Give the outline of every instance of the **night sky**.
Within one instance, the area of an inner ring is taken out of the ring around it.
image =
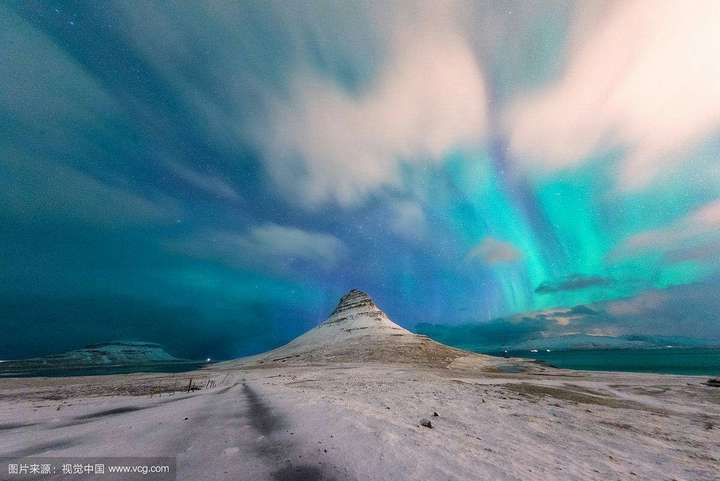
[[[65,2],[1,1],[0,7],[0,360],[62,351],[94,342],[131,339],[161,342],[179,357],[229,358],[275,347],[323,320],[348,288],[363,288],[398,323],[411,329],[420,323],[474,325],[506,340],[543,334],[669,335],[720,339],[720,1],[392,1]],[[524,325],[519,313],[573,308],[575,315]]]

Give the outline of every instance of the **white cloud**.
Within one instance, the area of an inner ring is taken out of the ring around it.
[[[483,239],[480,243],[470,250],[467,256],[468,259],[479,259],[488,264],[514,263],[522,258],[522,253],[515,246],[508,242],[489,236]]]
[[[235,2],[199,4],[168,13],[160,7],[114,5],[111,14],[123,18],[127,39],[169,83],[206,128],[212,143],[231,151],[249,143],[259,149],[268,174],[287,195],[309,208],[333,201],[345,206],[355,204],[381,189],[401,187],[401,162],[433,163],[455,147],[480,145],[485,131],[487,102],[484,81],[467,29],[470,5],[459,0],[388,2],[294,2],[270,1],[240,6]],[[207,78],[202,83],[180,66],[199,51],[203,51]]]
[[[607,312],[615,316],[639,316],[650,311],[655,311],[662,307],[667,302],[671,300],[667,293],[660,291],[648,291],[631,298],[617,300],[608,302],[606,306]]]
[[[332,235],[311,231],[307,231],[292,227],[287,227],[272,223],[268,223],[254,228],[244,237],[240,241],[240,245],[246,253],[251,254],[255,253],[259,255],[280,259],[304,259],[328,267],[333,267],[343,254],[345,248],[341,241]]]
[[[229,200],[237,200],[239,196],[235,189],[230,184],[220,177],[211,174],[203,173],[173,161],[168,161],[167,165],[170,171],[189,184],[197,188],[205,191],[219,198]]]
[[[611,254],[611,258],[620,258],[651,253],[663,253],[668,261],[679,261],[710,257],[720,254],[718,250],[720,238],[720,199],[707,203],[692,211],[688,214],[665,227],[643,231],[633,235],[621,243]]]
[[[405,238],[414,239],[422,238],[426,233],[427,227],[425,214],[421,206],[416,202],[405,200],[390,203],[391,216],[390,221],[390,228],[397,234]]]
[[[584,23],[587,33],[573,37],[568,65],[560,79],[549,87],[517,101],[507,114],[505,122],[510,138],[510,146],[515,157],[538,168],[553,169],[573,166],[584,161],[591,153],[621,147],[626,153],[618,168],[618,183],[621,188],[631,189],[643,187],[655,177],[679,163],[688,151],[709,136],[720,131],[720,28],[720,3],[714,0],[696,0],[691,2],[630,0],[608,4],[604,15],[580,16],[598,21],[593,29]],[[582,3],[578,5],[582,13],[587,4]]]
[[[462,35],[451,26],[421,18],[414,23],[397,26],[391,31],[389,51],[375,79],[358,93],[349,91],[333,80],[310,72],[299,72],[292,83],[290,99],[278,99],[269,113],[269,124],[258,139],[268,161],[268,168],[275,181],[311,207],[332,200],[342,205],[354,204],[378,188],[399,186],[401,182],[401,162],[438,162],[451,148],[480,144],[485,131],[487,102],[483,77],[473,52]],[[296,161],[297,169],[289,168]]]
[[[346,252],[345,244],[333,235],[270,223],[267,223],[250,228],[246,233],[216,230],[208,231],[180,241],[171,243],[170,248],[200,258],[216,260],[237,266],[253,266],[283,270],[291,269],[298,261],[306,262],[321,269],[332,269],[342,258]]]
[[[704,205],[692,213],[690,217],[690,223],[698,226],[701,228],[706,228],[711,229],[716,228],[720,228],[720,198]]]

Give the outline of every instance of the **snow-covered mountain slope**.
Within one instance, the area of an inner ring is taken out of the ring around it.
[[[376,361],[440,365],[447,365],[461,357],[473,356],[480,358],[484,357],[449,347],[431,340],[425,336],[412,333],[393,322],[373,301],[365,292],[354,289],[341,298],[338,305],[327,320],[284,346],[251,359],[257,363],[298,363],[328,361],[353,362]]]

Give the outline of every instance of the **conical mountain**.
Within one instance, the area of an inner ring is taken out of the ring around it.
[[[459,357],[476,356],[470,353],[449,347],[431,340],[425,336],[412,333],[393,322],[374,302],[365,292],[353,288],[341,298],[337,306],[327,319],[317,326],[284,346],[254,358],[253,361],[261,364],[323,362],[355,362],[378,361],[390,363],[406,363],[438,365],[447,365]]]

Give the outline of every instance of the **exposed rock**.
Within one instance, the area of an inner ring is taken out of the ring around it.
[[[720,378],[711,378],[707,380],[706,383],[709,386],[716,387],[720,387]]]
[[[421,426],[426,427],[432,429],[433,427],[432,423],[429,419],[425,418],[422,418],[419,422]]]

